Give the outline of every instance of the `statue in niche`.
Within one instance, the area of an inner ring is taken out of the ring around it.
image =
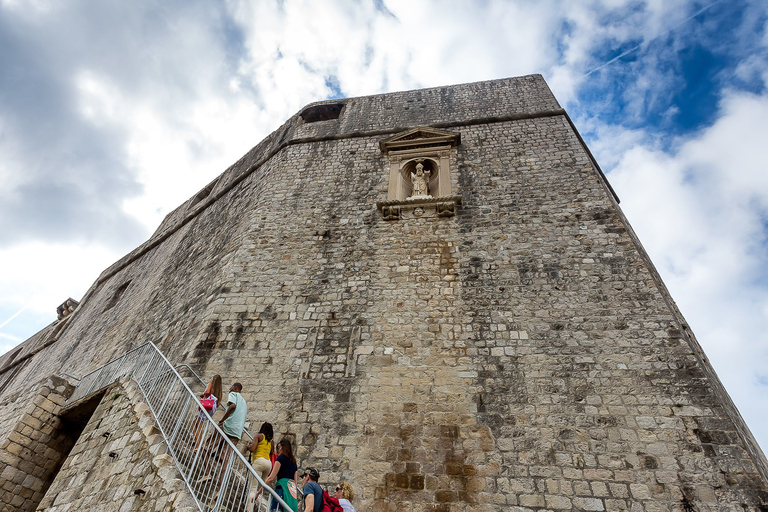
[[[412,191],[411,198],[416,198],[431,197],[428,193],[428,181],[431,174],[430,170],[425,170],[423,165],[420,161],[415,168],[415,172],[411,172],[411,179],[413,187]]]

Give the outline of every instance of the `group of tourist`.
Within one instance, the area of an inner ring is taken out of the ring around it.
[[[277,443],[273,444],[274,432],[271,423],[264,422],[258,432],[246,447],[254,470],[266,484],[274,489],[277,495],[296,511],[298,492],[299,472],[290,439],[284,438]],[[196,425],[193,429],[194,449],[203,451],[203,475],[197,482],[202,483],[211,480],[210,469],[211,454],[226,452],[223,457],[219,479],[221,483],[224,469],[231,455],[223,438],[217,441],[210,439],[201,446],[201,438],[207,414],[212,417],[222,400],[222,380],[219,374],[213,376],[200,398],[206,412],[200,411],[196,417]],[[242,436],[247,415],[247,405],[241,394],[242,385],[236,381],[230,388],[223,417],[218,422],[218,426],[236,447]],[[305,512],[321,512],[324,501],[323,491],[318,483],[320,474],[316,468],[308,467],[302,472],[301,481]],[[356,512],[351,502],[354,498],[353,488],[348,482],[340,481],[332,494],[344,512]],[[261,488],[252,492],[249,498],[249,511],[253,510],[254,503],[260,498]],[[273,500],[271,510],[279,510],[278,500]]]

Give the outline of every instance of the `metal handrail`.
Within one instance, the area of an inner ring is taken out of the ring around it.
[[[265,483],[230,440],[205,411],[195,394],[159,349],[152,342],[147,342],[84,376],[67,403],[73,403],[108,386],[123,377],[129,376],[135,380],[147,403],[165,440],[167,448],[192,496],[201,512],[269,510],[275,499],[284,511],[294,512],[276,492]],[[194,450],[187,445],[197,437],[203,440]],[[264,494],[269,499],[253,498],[256,492]]]
[[[68,373],[64,372],[60,372],[60,375],[79,382],[82,379],[79,379]]]
[[[207,386],[204,380],[187,364],[180,364],[175,366],[175,368],[177,371],[182,368],[188,370],[203,386]]]

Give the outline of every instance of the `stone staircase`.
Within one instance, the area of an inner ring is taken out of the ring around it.
[[[42,512],[78,511],[147,510],[188,511],[197,507],[166,448],[164,439],[141,393],[127,376],[101,391],[92,399],[97,403],[84,420],[83,428],[39,505],[35,510]],[[80,407],[62,409],[62,424],[69,424],[83,412]]]
[[[118,382],[130,397],[142,432],[146,438],[153,461],[158,461],[158,471],[165,471],[166,461],[172,461],[175,469],[197,510],[204,512],[230,512],[266,511],[269,500],[278,500],[285,510],[291,510],[256,474],[242,453],[234,446],[202,408],[195,393],[177,370],[153,344],[148,342],[83,377],[64,408],[74,409],[80,404]],[[250,503],[248,498],[260,488],[262,498],[255,504]],[[196,429],[200,429],[201,442],[198,450],[194,445]],[[211,478],[203,478],[207,473]]]

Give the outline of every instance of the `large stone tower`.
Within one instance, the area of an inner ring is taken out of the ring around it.
[[[60,377],[81,376],[147,339],[154,341],[172,362],[188,364],[207,378],[215,373],[243,383],[251,427],[267,420],[296,443],[299,466],[320,468],[322,484],[348,479],[357,489],[359,511],[568,510],[766,510],[768,506],[767,463],[619,208],[616,197],[584,143],[540,75],[510,79],[317,103],[306,107],[168,217],[148,241],[104,271],[80,302],[62,305],[62,318],[0,360],[0,451],[2,502],[27,510],[105,510],[133,499],[132,510],[174,507],[180,491],[163,486],[173,469],[158,469],[145,461],[153,458],[130,407],[114,407],[126,398],[111,392],[79,426],[56,415],[72,386]],[[101,450],[100,427],[111,425],[109,435],[126,441]],[[149,492],[139,499],[133,495],[139,481]]]

